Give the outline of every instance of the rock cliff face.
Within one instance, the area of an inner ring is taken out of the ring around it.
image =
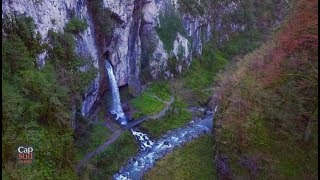
[[[2,16],[22,14],[33,17],[36,25],[36,31],[41,34],[43,42],[46,42],[48,30],[61,31],[70,18],[72,13],[85,20],[89,26],[85,31],[76,36],[76,52],[82,55],[91,57],[96,68],[100,70],[84,97],[82,110],[82,114],[86,116],[90,114],[91,109],[106,89],[108,87],[106,75],[103,63],[102,53],[109,50],[109,58],[114,68],[115,76],[119,86],[128,85],[130,92],[134,95],[139,94],[141,87],[141,79],[144,77],[150,77],[154,79],[162,77],[167,78],[174,77],[174,73],[180,73],[190,65],[193,56],[201,55],[203,46],[212,36],[212,30],[221,31],[229,28],[233,31],[239,31],[244,30],[245,26],[237,23],[231,24],[227,27],[223,26],[222,18],[224,14],[232,13],[237,10],[238,1],[227,3],[220,3],[219,9],[212,10],[219,13],[215,14],[192,15],[189,13],[182,13],[178,11],[179,7],[177,0],[102,0],[104,8],[110,10],[117,19],[110,38],[101,39],[96,35],[97,31],[96,27],[90,13],[90,8],[87,1],[83,0],[21,0],[17,1],[9,0],[3,0]],[[171,50],[165,47],[163,40],[156,29],[161,26],[160,14],[167,13],[168,6],[179,15],[186,33],[182,33],[176,32],[173,41],[169,43],[172,47]],[[38,56],[39,65],[45,65],[46,51]],[[169,60],[175,62],[174,70],[168,68]],[[228,34],[224,34],[218,38],[220,42],[228,38]]]

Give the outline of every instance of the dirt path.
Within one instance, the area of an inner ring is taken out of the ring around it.
[[[112,122],[110,118],[106,117],[105,120],[105,126],[110,130],[113,132],[121,130],[121,127],[113,122]]]
[[[76,167],[76,172],[79,173],[83,166],[94,156],[100,153],[104,150],[111,144],[118,139],[120,135],[121,135],[123,131],[121,130],[116,130],[107,141],[101,145],[96,149],[93,151],[89,153],[80,161]]]
[[[170,100],[169,102],[165,101],[161,101],[166,104],[166,105],[162,111],[161,111],[157,114],[150,116],[148,117],[151,119],[157,119],[165,115],[165,114],[170,107],[174,100],[174,97],[172,96],[171,95]]]

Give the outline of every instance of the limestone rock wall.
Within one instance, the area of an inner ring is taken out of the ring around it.
[[[105,71],[101,63],[105,60],[99,60],[100,55],[98,49],[110,52],[110,59],[115,71],[115,76],[119,86],[129,85],[130,92],[134,95],[140,94],[141,86],[141,78],[145,76],[154,79],[162,77],[167,78],[173,78],[174,74],[183,72],[191,63],[192,57],[201,55],[203,46],[212,36],[212,30],[218,31],[226,28],[222,21],[223,14],[231,13],[237,9],[238,2],[222,3],[219,8],[212,11],[219,11],[218,16],[212,19],[212,13],[207,13],[201,16],[193,15],[186,13],[180,13],[183,25],[187,33],[183,35],[177,32],[176,37],[172,43],[174,48],[169,52],[164,48],[164,44],[157,32],[156,27],[161,26],[159,18],[160,13],[164,13],[168,6],[173,7],[175,11],[179,13],[179,4],[177,0],[102,0],[104,8],[109,10],[120,19],[114,26],[113,32],[110,39],[102,41],[110,41],[101,44],[106,47],[97,47],[95,32],[95,25],[88,11],[88,2],[85,0],[21,0],[17,1],[9,0],[4,0],[2,8],[3,12],[1,16],[23,14],[33,17],[36,27],[36,31],[40,33],[44,43],[47,39],[48,30],[61,31],[70,18],[70,14],[74,12],[76,16],[86,20],[89,26],[85,31],[76,36],[76,52],[81,55],[91,57],[95,67],[101,71]],[[86,116],[90,114],[90,110],[99,99],[102,91],[101,88],[107,88],[108,85],[101,84],[108,82],[100,80],[106,75],[98,73],[90,86],[84,96],[82,108],[82,114]],[[226,27],[236,31],[243,30],[246,26],[234,23]],[[44,66],[46,57],[46,51],[38,55],[39,64]],[[169,59],[174,58],[176,62],[175,72],[168,67]],[[224,34],[219,41],[228,40],[228,34]]]

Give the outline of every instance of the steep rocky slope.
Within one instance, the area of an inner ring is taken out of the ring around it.
[[[91,57],[95,67],[100,70],[85,95],[82,110],[83,115],[89,115],[97,100],[104,94],[108,84],[104,68],[104,58],[103,53],[109,51],[109,58],[114,67],[117,81],[119,86],[129,85],[131,94],[136,95],[140,92],[141,86],[141,79],[171,78],[176,73],[180,73],[186,69],[194,56],[201,55],[203,44],[211,39],[214,31],[217,35],[215,40],[219,43],[228,39],[233,32],[246,30],[246,22],[228,22],[225,17],[231,14],[235,14],[238,8],[240,3],[236,1],[218,2],[205,5],[195,2],[203,12],[194,12],[184,6],[184,0],[180,4],[176,1],[158,1],[152,0],[148,1],[136,0],[124,1],[100,0],[92,1],[76,0],[64,1],[60,0],[20,1],[15,1],[5,0],[2,9],[3,11],[2,16],[24,14],[34,18],[36,26],[36,30],[41,36],[44,44],[47,40],[48,30],[63,31],[63,28],[72,16],[76,16],[86,21],[89,26],[84,32],[80,33],[76,36],[76,49],[77,53],[85,56]],[[105,22],[110,21],[109,26],[112,26],[110,33],[103,31],[101,23],[98,17],[103,15],[106,17]],[[39,66],[44,66],[47,54],[46,50],[38,55]],[[96,4],[102,5],[100,14],[96,12]],[[172,28],[161,31],[161,26]],[[172,19],[171,24],[166,23],[170,19]],[[168,35],[170,38],[166,39]]]

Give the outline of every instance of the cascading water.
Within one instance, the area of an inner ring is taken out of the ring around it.
[[[151,140],[146,134],[141,132],[140,130],[136,129],[131,129],[132,134],[134,135],[137,140],[138,141],[139,141],[141,147],[144,151],[144,149],[152,147],[152,146],[154,143],[155,142]]]
[[[113,179],[118,180],[132,179],[133,180],[139,179],[143,179],[143,175],[155,165],[156,161],[164,157],[167,153],[172,152],[175,148],[179,147],[188,142],[204,134],[212,133],[213,123],[213,118],[217,108],[216,106],[214,111],[207,111],[205,117],[196,117],[189,123],[185,126],[172,131],[167,132],[167,133],[155,141],[151,141],[146,134],[137,129],[131,129],[131,131],[136,138],[140,143],[141,148],[138,154],[130,159],[123,167],[121,167],[118,173],[114,174]],[[193,110],[199,112],[199,108]]]
[[[112,94],[112,102],[111,113],[115,115],[116,115],[116,120],[117,120],[123,125],[127,124],[127,119],[125,115],[121,106],[120,98],[119,89],[117,85],[117,82],[114,75],[112,66],[109,61],[106,61],[105,66],[106,69],[108,74],[110,86]]]

